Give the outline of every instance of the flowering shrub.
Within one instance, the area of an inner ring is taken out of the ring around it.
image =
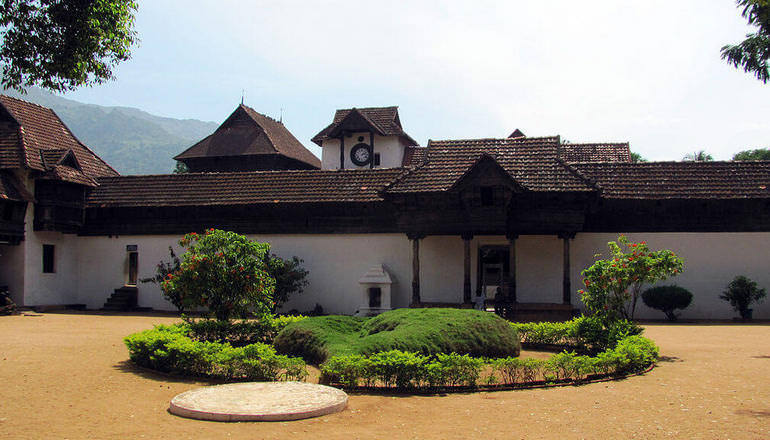
[[[683,267],[683,261],[670,250],[651,251],[645,242],[631,243],[625,236],[621,235],[616,242],[608,242],[611,255],[610,259],[597,260],[593,265],[582,272],[585,289],[578,292],[582,295],[582,300],[590,313],[605,320],[612,321],[619,319],[633,319],[635,308],[643,285],[664,280],[681,272]]]
[[[164,298],[177,308],[177,310],[182,314],[185,310],[185,305],[179,291],[168,291],[163,288],[163,282],[167,279],[169,274],[173,274],[179,271],[181,262],[171,246],[168,247],[171,260],[168,262],[160,261],[156,267],[156,272],[155,276],[141,279],[141,283],[152,283],[157,284],[161,287],[161,291]]]
[[[266,318],[270,313],[273,306],[272,298],[275,282],[267,272],[264,260],[269,251],[269,244],[256,242],[236,233],[220,230],[210,229],[204,234],[191,233],[184,236],[179,243],[186,250],[178,270],[168,274],[161,284],[161,288],[166,296],[175,296],[188,308],[204,306],[220,321],[225,321],[235,317],[244,317],[252,312],[259,318]]]

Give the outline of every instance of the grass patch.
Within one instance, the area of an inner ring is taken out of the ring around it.
[[[516,330],[506,321],[491,313],[465,309],[440,309],[436,308],[416,309],[403,308],[384,313],[374,318],[363,318],[344,316],[328,316],[308,318],[288,325],[276,338],[274,344],[278,352],[302,356],[307,362],[319,363],[331,356],[360,354],[365,355],[393,350],[431,355],[442,353],[468,354],[479,357],[498,357],[519,356],[520,342]]]

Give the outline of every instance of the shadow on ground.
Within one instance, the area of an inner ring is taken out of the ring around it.
[[[138,366],[129,360],[125,360],[114,364],[112,368],[123,373],[133,374],[149,380],[168,383],[168,382],[177,383],[194,384],[202,382],[209,382],[215,384],[220,382],[213,381],[203,378],[196,378],[182,377],[155,371]]]
[[[739,415],[746,415],[754,417],[761,417],[770,418],[770,410],[738,410],[734,412]]]

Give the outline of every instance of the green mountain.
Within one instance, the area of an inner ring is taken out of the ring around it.
[[[26,100],[53,109],[75,135],[79,139],[121,174],[162,174],[169,173],[174,169],[175,163],[173,157],[214,131],[219,124],[190,119],[183,120],[156,116],[135,108],[125,107],[108,107],[82,103],[55,95],[38,88],[32,88],[24,95],[12,90],[4,90],[3,94]]]

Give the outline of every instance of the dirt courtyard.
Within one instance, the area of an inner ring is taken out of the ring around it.
[[[493,439],[544,438],[597,438],[770,439],[770,325],[647,325],[646,334],[657,342],[664,358],[651,373],[619,381],[564,388],[434,396],[397,396],[351,395],[347,410],[334,415],[294,422],[252,423],[222,423],[197,421],[175,417],[166,411],[171,397],[206,383],[181,380],[137,370],[127,360],[127,351],[122,341],[124,335],[177,319],[150,315],[51,314],[0,317],[0,439],[234,439],[239,438],[262,439],[314,438],[319,439],[369,439],[476,438]]]

